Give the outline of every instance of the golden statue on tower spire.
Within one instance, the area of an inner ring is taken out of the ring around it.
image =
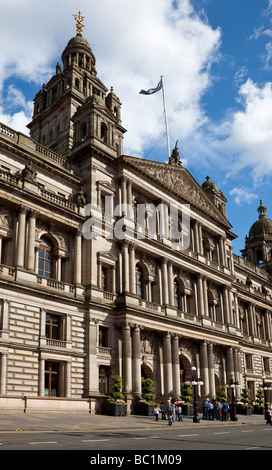
[[[82,35],[82,31],[84,26],[83,23],[83,19],[86,18],[82,16],[80,11],[79,10],[78,14],[73,15],[75,19],[77,22],[76,27],[77,31],[77,35],[83,36]]]

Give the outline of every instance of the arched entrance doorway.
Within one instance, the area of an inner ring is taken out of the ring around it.
[[[141,380],[142,384],[145,379],[150,379],[154,381],[155,391],[155,396],[157,392],[157,387],[155,379],[154,374],[151,367],[145,363],[144,362],[141,366]]]
[[[152,370],[150,366],[149,366],[145,363],[144,362],[141,366],[141,379],[142,381],[147,378],[154,380],[154,375]]]
[[[187,357],[180,353],[179,359],[180,371],[180,382],[181,384],[187,380],[190,380],[191,376],[191,366],[190,362]]]

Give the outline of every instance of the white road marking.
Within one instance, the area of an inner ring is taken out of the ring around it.
[[[214,434],[228,434],[229,432],[230,431],[226,431],[222,432],[214,432]]]
[[[87,442],[97,442],[106,441],[110,441],[110,439],[95,439],[91,440],[81,440],[81,442],[84,442],[82,443]]]
[[[198,436],[198,434],[188,434],[184,435],[179,435],[179,437],[185,437]]]
[[[30,442],[27,444],[32,445],[47,444],[57,444],[57,442],[55,441],[47,441],[41,442],[43,441],[38,441],[36,442]]]

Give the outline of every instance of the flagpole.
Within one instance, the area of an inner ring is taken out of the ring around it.
[[[168,127],[167,118],[166,105],[165,98],[164,85],[163,76],[161,76],[162,86],[163,104],[164,108],[165,120],[166,131],[167,143],[168,155],[168,159],[170,159],[170,151],[169,136]]]

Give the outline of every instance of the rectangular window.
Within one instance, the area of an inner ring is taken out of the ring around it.
[[[99,326],[99,346],[102,347],[108,347],[108,328],[101,326]]]
[[[245,354],[245,361],[246,369],[249,370],[253,370],[253,358],[251,354]]]
[[[109,367],[107,366],[101,366],[103,365],[99,366],[99,393],[103,395],[108,395],[109,391]]]
[[[108,287],[108,269],[104,267],[102,267],[102,289],[103,291],[107,291],[109,290]]]
[[[50,314],[46,314],[46,338],[58,340],[61,339],[61,327],[60,329],[61,323],[61,317],[58,315]]]
[[[270,358],[264,357],[263,360],[264,371],[269,374],[270,374]]]
[[[59,396],[59,379],[60,363],[57,362],[45,361],[45,374],[44,391],[44,395],[47,396],[52,397],[56,396],[55,397]]]

